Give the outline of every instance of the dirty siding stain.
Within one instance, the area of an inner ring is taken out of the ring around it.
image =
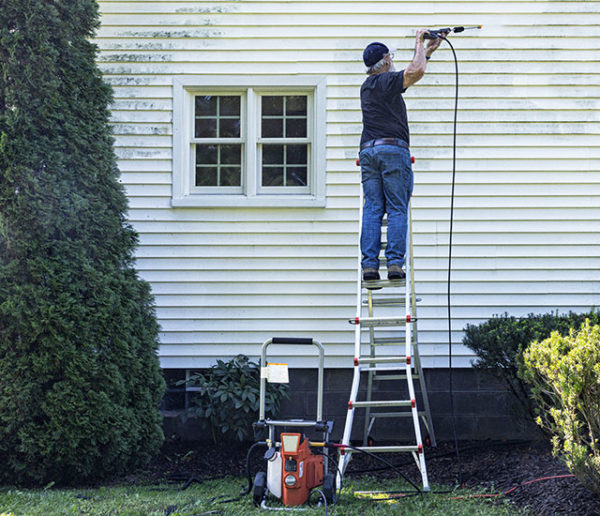
[[[202,14],[224,14],[239,11],[239,6],[231,6],[226,5],[222,6],[200,7],[184,7],[176,9],[175,13]]]
[[[128,31],[122,32],[123,36],[138,38],[152,39],[157,38],[213,38],[222,37],[224,33],[218,30],[154,30],[152,31]]]

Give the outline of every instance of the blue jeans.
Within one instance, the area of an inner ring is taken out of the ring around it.
[[[409,149],[390,145],[380,145],[363,149],[359,155],[364,196],[364,201],[361,238],[362,268],[379,268],[379,255],[381,247],[381,225],[384,213],[388,213],[387,245],[385,253],[388,265],[404,266],[406,247],[408,206],[413,190],[413,175]]]

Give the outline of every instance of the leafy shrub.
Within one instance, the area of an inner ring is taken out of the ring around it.
[[[192,398],[192,406],[186,412],[184,417],[198,418],[204,427],[211,430],[213,440],[217,442],[217,430],[225,437],[245,441],[251,434],[252,424],[257,421],[259,413],[260,377],[260,367],[258,363],[250,361],[246,355],[239,355],[227,362],[220,360],[205,372],[199,372],[191,376],[185,383],[190,387],[200,388],[198,394]],[[271,415],[277,412],[282,398],[289,398],[287,384],[267,383],[265,398],[265,415]]]
[[[477,359],[473,364],[475,368],[488,372],[503,382],[514,395],[519,408],[531,420],[535,419],[535,407],[529,395],[529,389],[527,385],[519,376],[519,368],[522,363],[522,352],[533,340],[542,340],[550,336],[554,330],[566,335],[571,327],[579,327],[585,319],[590,319],[594,323],[600,323],[600,312],[595,311],[584,314],[571,313],[562,315],[557,313],[537,314],[530,314],[526,317],[519,318],[505,314],[501,316],[497,316],[479,325],[467,325],[463,343],[477,354]]]
[[[164,387],[157,356],[159,330],[149,285],[139,278],[133,266],[137,235],[126,219],[127,199],[119,179],[109,122],[112,93],[97,65],[93,37],[100,20],[95,0],[1,0],[0,11],[0,483],[35,484],[86,482],[121,474],[146,464],[163,442],[159,406]]]
[[[589,489],[600,494],[600,451],[599,447],[600,429],[600,325],[591,326],[587,319],[578,332],[571,330],[568,336],[562,336],[556,331],[546,340],[533,342],[524,353],[523,377],[532,385],[532,394],[539,407],[537,423],[551,432],[554,453],[564,459],[571,472]]]

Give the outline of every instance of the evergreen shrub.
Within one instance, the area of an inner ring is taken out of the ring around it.
[[[199,420],[203,427],[210,430],[213,440],[217,443],[217,437],[242,441],[247,440],[252,434],[252,424],[259,419],[260,365],[244,355],[239,355],[226,362],[220,360],[207,370],[198,372],[190,376],[186,382],[189,388],[196,388],[198,394],[192,398],[192,406],[185,411],[184,418],[194,418]],[[287,384],[271,383],[267,382],[265,396],[265,415],[274,415],[279,409],[281,399],[289,397]]]
[[[127,200],[119,178],[109,120],[112,90],[103,80],[95,61],[97,50],[92,39],[100,21],[95,0],[1,0],[0,5],[0,465],[0,483],[33,484],[87,482],[123,473],[147,463],[163,441],[159,406],[164,387],[157,356],[158,329],[149,285],[139,279],[133,265],[137,234],[126,221]]]
[[[478,325],[466,325],[463,344],[476,353],[477,357],[473,364],[475,368],[491,374],[507,386],[509,391],[513,393],[516,404],[520,411],[527,419],[535,420],[535,405],[530,397],[528,384],[520,377],[519,371],[522,360],[523,351],[533,340],[542,340],[550,336],[553,330],[563,334],[568,333],[570,328],[580,326],[586,319],[590,319],[593,323],[600,323],[600,312],[593,310],[587,313],[579,314],[571,312],[567,314],[550,313],[542,314],[530,314],[523,318],[519,318],[506,314],[495,317]]]
[[[532,386],[532,394],[537,404],[537,423],[551,433],[554,453],[565,461],[569,470],[589,489],[600,495],[600,326],[591,324],[587,319],[579,331],[571,330],[566,337],[555,331],[550,337],[542,341],[534,341],[524,353],[523,376]]]

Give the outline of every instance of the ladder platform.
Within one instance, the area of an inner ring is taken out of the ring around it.
[[[387,407],[413,407],[415,404],[415,400],[383,400],[375,401],[349,401],[348,405],[350,409],[354,408]]]

